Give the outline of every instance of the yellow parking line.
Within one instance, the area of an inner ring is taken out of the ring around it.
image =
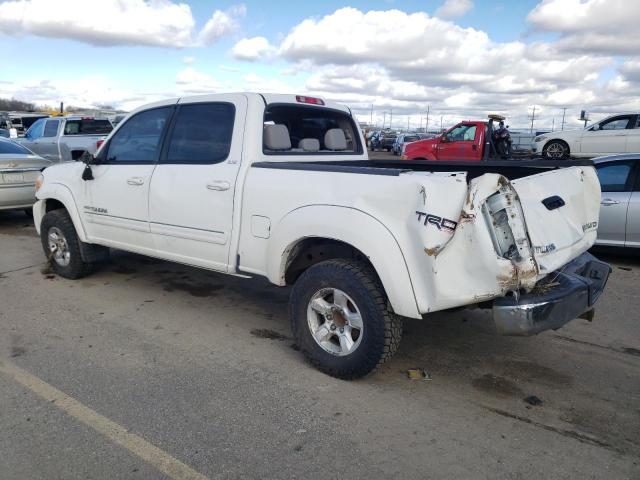
[[[54,387],[9,362],[2,360],[0,364],[0,372],[4,373],[29,390],[46,400],[53,403],[56,407],[105,436],[114,443],[123,447],[160,471],[171,478],[177,480],[207,480],[207,477],[201,474],[145,440],[140,436],[130,433],[122,426],[101,415]]]

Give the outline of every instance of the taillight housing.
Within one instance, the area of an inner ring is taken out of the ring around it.
[[[297,95],[296,97],[296,101],[300,103],[301,103],[324,106],[325,102],[321,99],[320,98],[312,97]]]
[[[96,149],[99,149],[104,142],[105,140],[103,139],[101,139],[96,142]]]

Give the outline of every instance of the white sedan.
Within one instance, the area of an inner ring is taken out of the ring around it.
[[[534,138],[533,147],[533,152],[541,155],[546,159],[561,159],[569,157],[596,157],[604,154],[627,153],[633,153],[640,152],[640,114],[625,114],[612,116],[593,124],[582,130],[569,130],[546,133]]]

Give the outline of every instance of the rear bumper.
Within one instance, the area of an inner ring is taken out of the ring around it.
[[[592,254],[585,253],[568,264],[561,270],[549,276],[553,281],[549,283],[536,286],[531,293],[521,295],[517,300],[513,297],[504,297],[493,301],[493,318],[498,332],[505,335],[530,336],[549,329],[558,329],[570,321],[590,312],[604,289],[611,269],[609,265],[596,259]]]

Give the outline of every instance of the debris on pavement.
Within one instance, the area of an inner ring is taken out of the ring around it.
[[[523,401],[528,404],[534,406],[539,406],[543,404],[543,401],[538,397],[534,395],[531,395],[524,398]]]
[[[254,329],[249,332],[253,335],[258,337],[282,341],[287,339],[288,337],[280,333],[270,329]]]
[[[414,380],[422,380],[424,381],[431,380],[431,377],[428,372],[423,369],[419,368],[415,368],[413,369],[408,369],[407,371],[407,375],[409,379]]]

